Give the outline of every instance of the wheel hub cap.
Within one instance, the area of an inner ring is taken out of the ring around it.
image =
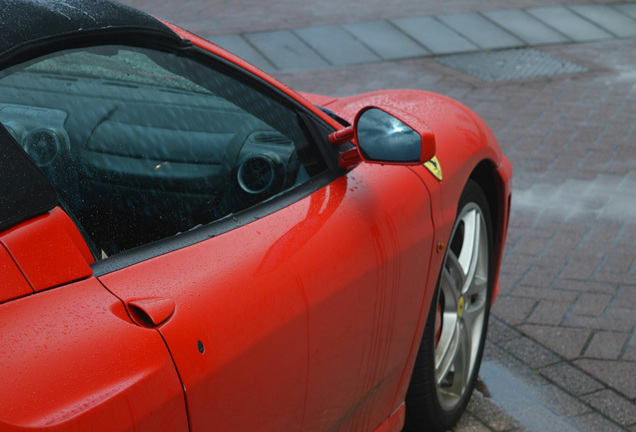
[[[454,227],[446,254],[440,286],[440,298],[437,312],[440,316],[441,330],[435,346],[435,375],[438,400],[443,409],[449,411],[456,408],[468,390],[474,373],[486,320],[488,289],[488,264],[489,256],[487,231],[484,217],[479,206],[474,203],[469,203],[462,210]]]

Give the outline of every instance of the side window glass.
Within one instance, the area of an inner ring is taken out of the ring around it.
[[[98,256],[104,257],[183,232],[238,212],[306,182],[326,169],[324,161],[306,133],[296,112],[284,103],[230,74],[188,57],[146,49],[121,46],[102,46],[84,49],[64,51],[4,71],[0,76],[0,120],[49,178],[67,210],[74,217]]]

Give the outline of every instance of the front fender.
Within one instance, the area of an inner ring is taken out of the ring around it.
[[[508,222],[512,172],[509,161],[504,157],[491,130],[479,116],[466,106],[445,96],[425,91],[409,90],[390,90],[370,93],[330,101],[326,106],[344,119],[351,122],[358,111],[367,105],[386,106],[409,112],[432,130],[435,136],[436,154],[442,173],[442,181],[438,179],[421,164],[410,168],[420,176],[429,191],[435,235],[435,245],[447,245],[456,216],[459,198],[469,178],[479,171],[479,167],[488,166],[494,183],[493,193],[497,195],[488,197],[492,204],[494,225],[495,269],[493,285],[493,301],[498,291],[499,272]],[[419,336],[413,342],[412,355],[405,369],[404,379],[396,396],[394,407],[398,406],[404,399],[412,366],[419,343]],[[443,264],[443,247],[432,253],[430,269],[440,269]],[[426,285],[433,286],[436,282],[437,272],[431,271]],[[418,329],[418,336],[423,332],[424,319]],[[423,313],[428,310],[428,305],[424,305]]]
[[[476,173],[476,167],[488,166],[492,176],[496,196],[489,197],[497,214],[492,216],[495,221],[495,269],[493,299],[498,289],[499,270],[508,219],[512,176],[510,164],[503,155],[491,130],[479,116],[466,106],[445,96],[425,91],[409,90],[390,90],[374,92],[345,98],[329,100],[323,97],[317,99],[314,95],[302,94],[311,102],[325,106],[347,121],[352,122],[359,110],[368,105],[391,107],[408,112],[431,129],[435,136],[437,158],[442,171],[442,181],[438,180],[423,164],[410,167],[421,179],[429,191],[435,236],[434,246],[436,250],[432,250],[430,269],[441,269],[445,249],[456,217],[459,198],[469,178]],[[422,307],[422,316],[401,383],[394,402],[395,410],[403,402],[426,318],[429,305],[425,303]],[[436,285],[438,272],[432,271],[428,275],[427,286],[432,287]]]
[[[431,129],[435,135],[436,149],[436,156],[442,171],[442,181],[437,180],[424,166],[411,167],[420,176],[428,188],[431,195],[435,228],[440,241],[447,240],[456,215],[458,200],[467,181],[478,165],[485,160],[495,170],[501,166],[505,159],[491,130],[479,116],[466,106],[448,97],[430,92],[414,90],[384,90],[355,96],[337,99],[329,102],[326,106],[344,119],[352,122],[358,110],[369,105],[384,106],[391,107],[408,112]],[[501,190],[499,194],[504,197],[509,196],[510,190]],[[497,201],[501,201],[501,197],[497,197]],[[510,189],[508,184],[504,189]]]

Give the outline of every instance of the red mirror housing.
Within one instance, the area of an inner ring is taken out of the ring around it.
[[[333,133],[328,137],[333,145],[340,145],[351,140],[356,146],[357,157],[349,150],[339,158],[340,165],[350,166],[362,161],[373,163],[401,165],[414,165],[421,164],[429,160],[435,155],[436,149],[435,138],[431,129],[420,120],[406,112],[392,108],[368,106],[360,110],[357,114],[353,125]]]

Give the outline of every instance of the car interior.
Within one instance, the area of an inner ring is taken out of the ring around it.
[[[231,73],[185,56],[142,48],[118,46],[103,46],[59,52],[7,69],[0,78],[0,121],[51,181],[66,211],[75,219],[98,259],[186,231],[231,215],[305,182],[326,168],[296,112],[286,104]]]

